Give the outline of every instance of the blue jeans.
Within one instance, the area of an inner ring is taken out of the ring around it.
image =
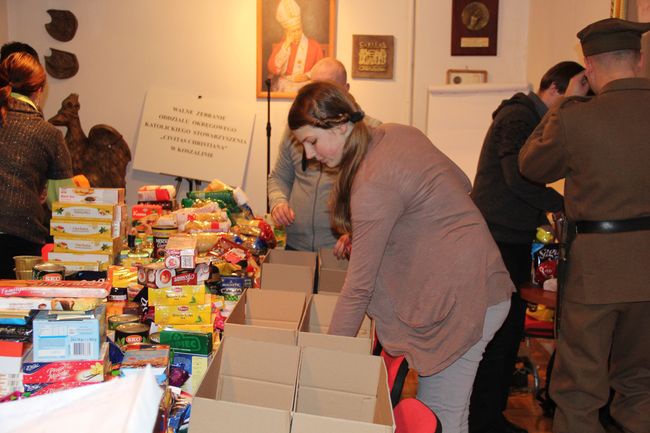
[[[481,339],[456,361],[445,369],[431,376],[419,376],[417,398],[434,411],[439,418],[444,432],[449,433],[468,433],[469,403],[474,379],[485,348],[504,321],[509,312],[510,300],[508,300],[487,308]]]

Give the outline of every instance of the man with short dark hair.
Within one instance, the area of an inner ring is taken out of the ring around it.
[[[477,206],[481,211],[498,246],[511,278],[517,289],[530,280],[531,258],[531,246],[537,227],[545,221],[546,212],[557,212],[563,209],[563,198],[559,193],[543,184],[533,183],[523,178],[519,172],[517,162],[519,150],[550,107],[554,106],[562,99],[570,79],[585,68],[575,62],[565,61],[554,66],[542,77],[538,92],[518,93],[511,98],[502,102],[493,115],[493,121],[486,135],[481,153],[471,196]],[[504,415],[520,342],[523,334],[526,304],[516,291],[512,296],[508,317],[487,347],[476,375],[470,404],[469,431],[473,433],[488,433],[525,432],[525,430],[509,422]]]
[[[612,417],[624,433],[650,432],[650,255],[650,80],[642,77],[641,35],[650,29],[650,23],[638,23],[610,18],[593,23],[578,33],[585,59],[586,71],[570,81],[566,94],[575,96],[567,99],[547,115],[528,140],[519,154],[519,166],[523,175],[536,182],[549,182],[565,178],[565,207],[572,240],[568,257],[567,281],[562,291],[560,328],[550,393],[557,405],[553,428],[554,433],[604,433],[597,411],[607,403],[611,387],[615,392],[610,408]],[[592,98],[583,98],[589,85],[597,95]]]
[[[16,41],[3,44],[0,50],[0,63],[10,55],[17,52],[24,52],[31,55],[34,58],[40,63],[38,56],[38,54],[34,48],[27,44],[20,42]]]

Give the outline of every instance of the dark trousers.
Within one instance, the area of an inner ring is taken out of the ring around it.
[[[42,245],[30,242],[15,236],[7,234],[0,234],[0,279],[16,279],[16,275],[14,271],[15,263],[13,257],[20,255],[36,255],[40,256]]]
[[[470,402],[469,423],[469,432],[474,433],[488,431],[495,428],[502,424],[503,412],[506,408],[509,390],[516,361],[519,346],[523,335],[526,307],[527,303],[520,298],[516,291],[512,296],[510,309],[507,317],[503,324],[486,348],[479,366],[474,383]],[[513,244],[497,243],[506,267],[510,274],[511,279],[517,288],[529,281],[532,261],[530,244]]]

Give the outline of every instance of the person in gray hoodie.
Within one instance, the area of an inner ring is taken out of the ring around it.
[[[288,128],[285,128],[275,165],[268,178],[267,183],[269,206],[274,223],[278,225],[284,225],[287,233],[286,250],[317,251],[321,248],[334,248],[341,234],[335,232],[331,227],[328,202],[333,183],[336,177],[336,171],[323,166],[319,161],[306,159],[301,143],[296,143]],[[316,63],[311,71],[311,81],[334,81],[349,90],[346,69],[341,62],[328,56]],[[381,122],[367,117],[363,120],[371,126],[377,126]],[[347,234],[341,238],[341,245],[346,244]],[[342,245],[339,250],[344,250]]]
[[[546,221],[546,212],[557,212],[563,210],[563,196],[553,189],[541,184],[530,182],[520,174],[517,161],[519,151],[547,111],[562,100],[570,79],[585,69],[577,63],[567,61],[556,64],[542,76],[538,92],[518,93],[501,103],[493,114],[493,121],[485,137],[471,194],[472,199],[483,215],[496,242],[512,281],[518,290],[520,286],[530,280],[531,266],[531,246],[537,227]],[[475,379],[470,405],[469,424],[469,433],[521,433],[525,430],[509,422],[503,414],[505,410],[519,346],[523,334],[526,304],[515,291],[512,296],[510,310],[507,318],[486,349]]]

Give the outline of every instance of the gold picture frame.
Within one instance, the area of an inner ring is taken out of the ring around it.
[[[322,57],[335,57],[336,0],[257,0],[257,67],[256,94],[259,99],[267,96],[267,82],[271,88],[271,98],[294,98],[297,90],[309,81],[309,71],[315,62]],[[282,45],[288,37],[295,37],[299,42]],[[302,36],[292,36],[300,33],[296,29],[297,25],[302,29]]]
[[[455,85],[462,84],[478,84],[487,82],[487,71],[485,70],[454,69],[448,69],[446,75],[446,83]]]

